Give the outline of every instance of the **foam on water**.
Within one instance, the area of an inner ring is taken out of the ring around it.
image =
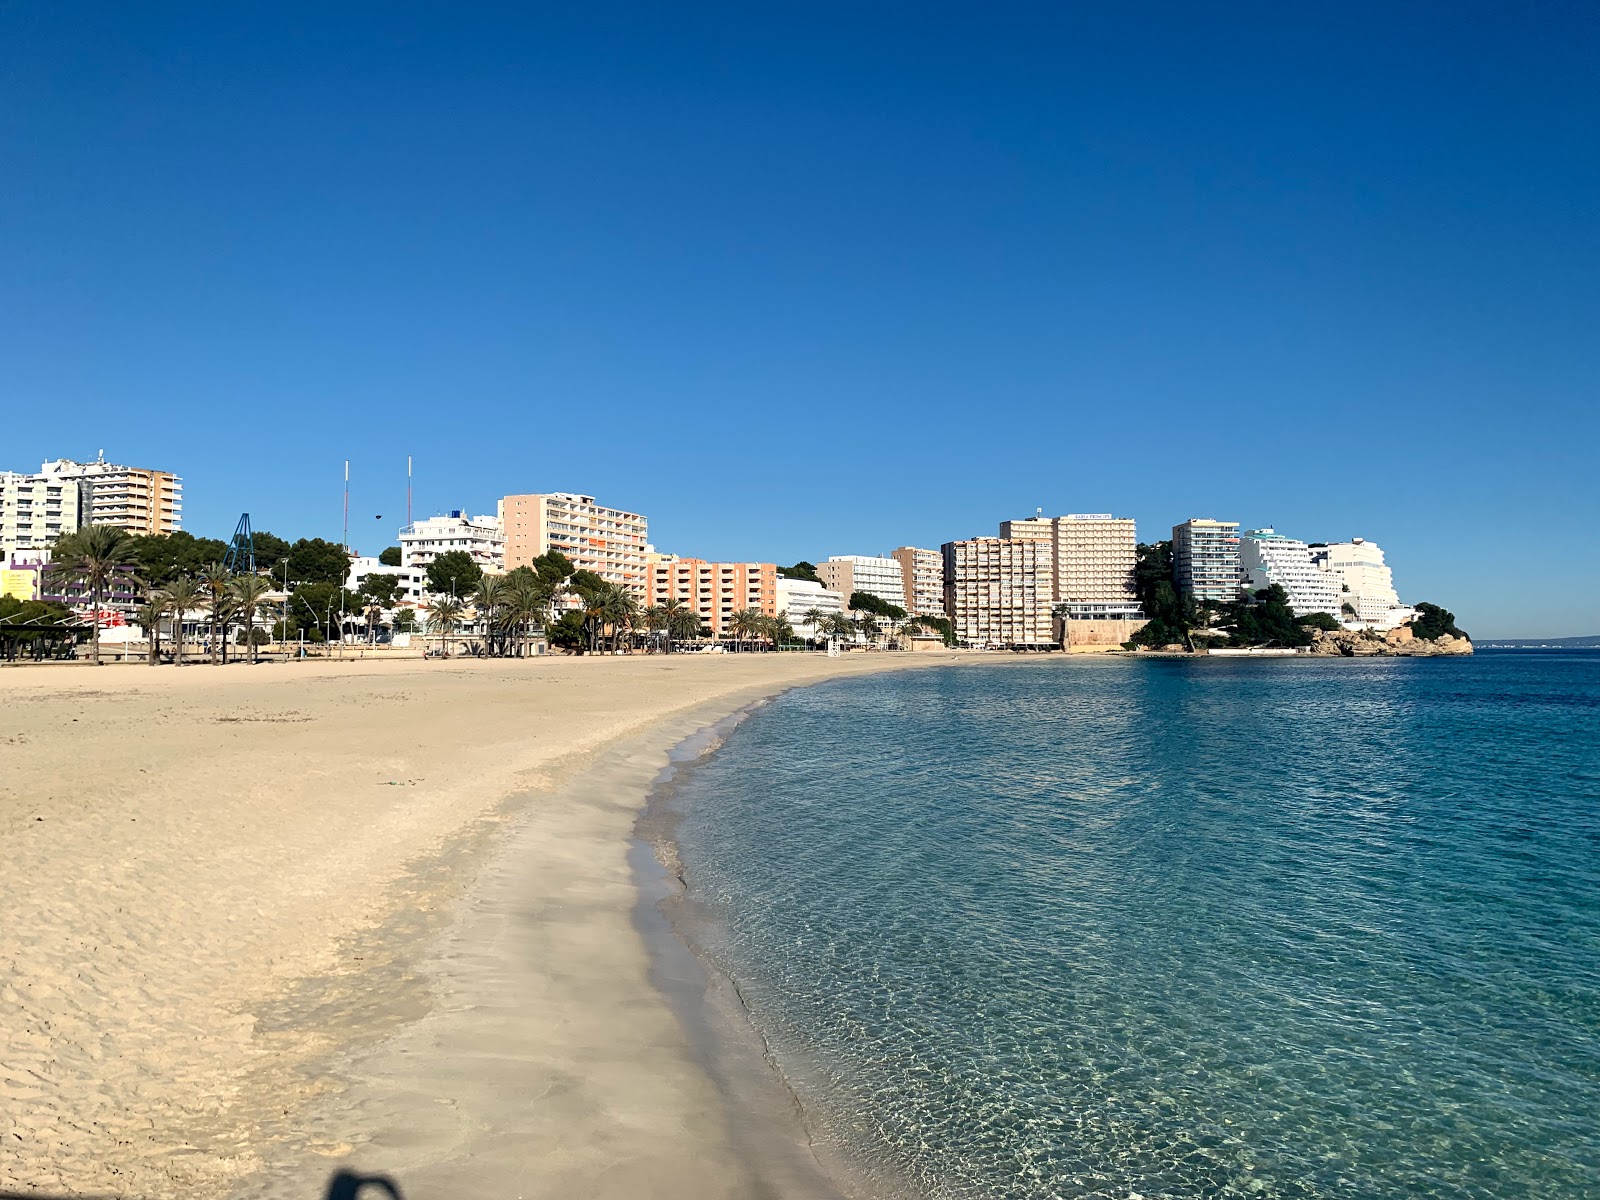
[[[1103,661],[909,672],[797,690],[751,716],[682,788],[679,850],[691,892],[712,918],[707,949],[731,973],[824,1149],[878,1193],[948,1197],[1311,1196],[1582,1197],[1600,1188],[1600,654],[1351,662]]]

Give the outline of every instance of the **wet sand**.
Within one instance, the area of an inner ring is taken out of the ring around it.
[[[723,1099],[670,996],[693,997],[695,965],[648,952],[632,825],[673,744],[767,694],[822,678],[951,660],[945,656],[728,655],[443,663],[316,663],[224,668],[37,668],[0,671],[6,715],[0,727],[0,1031],[0,1188],[59,1195],[314,1196],[339,1166],[394,1174],[410,1198],[825,1195],[800,1153],[757,1172],[734,1144]]]

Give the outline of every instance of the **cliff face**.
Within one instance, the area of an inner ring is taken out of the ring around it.
[[[1473,646],[1470,640],[1446,635],[1434,640],[1416,638],[1410,626],[1404,626],[1386,633],[1339,631],[1334,632],[1314,631],[1314,641],[1307,652],[1315,655],[1356,657],[1367,656],[1432,656],[1473,654]]]

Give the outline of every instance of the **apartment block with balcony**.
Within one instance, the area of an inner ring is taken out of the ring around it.
[[[1230,603],[1239,598],[1242,579],[1240,555],[1239,523],[1218,521],[1207,518],[1193,518],[1172,529],[1173,582],[1180,592],[1197,600]]]
[[[1134,579],[1137,539],[1135,521],[1107,514],[1071,514],[1055,517],[1039,517],[1001,522],[1001,537],[1037,542],[1047,555],[1052,602],[1069,620],[1142,621],[1145,617],[1137,601]]]
[[[399,539],[403,567],[408,573],[425,572],[440,554],[452,551],[466,552],[485,573],[497,573],[506,570],[505,540],[497,517],[486,515],[469,517],[461,510],[453,510],[449,513],[418,520],[400,530]]]
[[[623,587],[643,602],[649,588],[647,567],[648,521],[643,515],[600,505],[594,497],[568,493],[508,495],[499,501],[498,514],[505,537],[505,558],[507,570],[531,564],[534,559],[552,550],[561,552],[579,569],[591,571],[607,581]]]
[[[813,610],[821,614],[823,619],[841,615],[845,607],[845,598],[815,581],[789,578],[780,575],[777,579],[777,610],[787,618],[800,637],[815,637],[819,631],[808,616]]]
[[[1244,532],[1239,538],[1239,549],[1244,589],[1253,592],[1276,585],[1284,589],[1291,609],[1296,617],[1321,612],[1337,617],[1341,611],[1340,586],[1337,578],[1314,564],[1308,543],[1279,534],[1271,527]]]
[[[132,535],[155,536],[171,534],[182,528],[182,479],[171,472],[106,463],[102,457],[91,464],[62,459],[44,463],[39,474],[47,480],[76,483],[80,491],[81,525],[97,524],[118,527]]]
[[[1048,650],[1058,648],[1053,636],[1049,574],[1050,548],[1039,539],[982,537],[945,543],[942,550],[947,611],[958,643],[972,647],[1024,650]]]
[[[1392,571],[1385,561],[1384,553],[1378,545],[1357,536],[1350,541],[1309,547],[1313,563],[1336,583],[1340,592],[1340,619],[1347,627],[1386,630],[1398,627],[1415,617],[1415,609],[1401,604],[1393,582]]]
[[[77,530],[82,523],[80,487],[77,480],[0,471],[0,563],[9,562],[15,557],[30,561],[42,561],[58,538]]]
[[[858,555],[829,556],[827,561],[817,564],[817,574],[825,586],[843,596],[847,605],[854,592],[863,592],[903,609],[908,608],[903,569],[896,558]]]
[[[900,564],[905,601],[902,606],[912,615],[944,617],[945,613],[943,590],[943,560],[940,551],[907,546],[902,546],[891,552],[891,556]]]
[[[699,615],[714,637],[723,637],[730,630],[733,614],[746,609],[756,609],[768,618],[778,614],[778,577],[776,563],[717,563],[698,559],[662,555],[650,566],[647,578],[646,606],[656,607],[673,598]]]

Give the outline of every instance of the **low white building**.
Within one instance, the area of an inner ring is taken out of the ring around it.
[[[1317,567],[1330,576],[1340,591],[1340,619],[1349,627],[1386,630],[1398,627],[1415,617],[1415,609],[1401,604],[1382,550],[1376,544],[1359,537],[1343,543],[1332,543],[1311,548],[1312,560]],[[1346,605],[1353,611],[1343,611]]]
[[[820,612],[824,618],[840,615],[844,610],[845,598],[815,581],[786,578],[780,575],[777,580],[777,613],[786,616],[800,638],[817,637],[817,629],[807,618],[807,614],[814,609]]]
[[[468,517],[460,510],[453,510],[447,515],[435,516],[416,521],[401,530],[399,536],[403,567],[426,573],[428,567],[439,555],[451,551],[465,551],[484,572],[503,572],[505,564],[505,540],[498,517],[490,515]]]
[[[1239,536],[1239,555],[1244,589],[1250,593],[1276,585],[1282,587],[1287,595],[1290,608],[1297,617],[1321,611],[1337,618],[1340,613],[1340,590],[1337,581],[1313,562],[1309,546],[1305,542],[1278,534],[1271,527],[1243,532]]]
[[[350,567],[345,586],[349,591],[359,591],[362,581],[372,575],[386,575],[396,577],[400,582],[401,587],[398,603],[415,605],[423,602],[426,586],[426,569],[401,566],[391,566],[381,563],[377,557],[352,556]]]

